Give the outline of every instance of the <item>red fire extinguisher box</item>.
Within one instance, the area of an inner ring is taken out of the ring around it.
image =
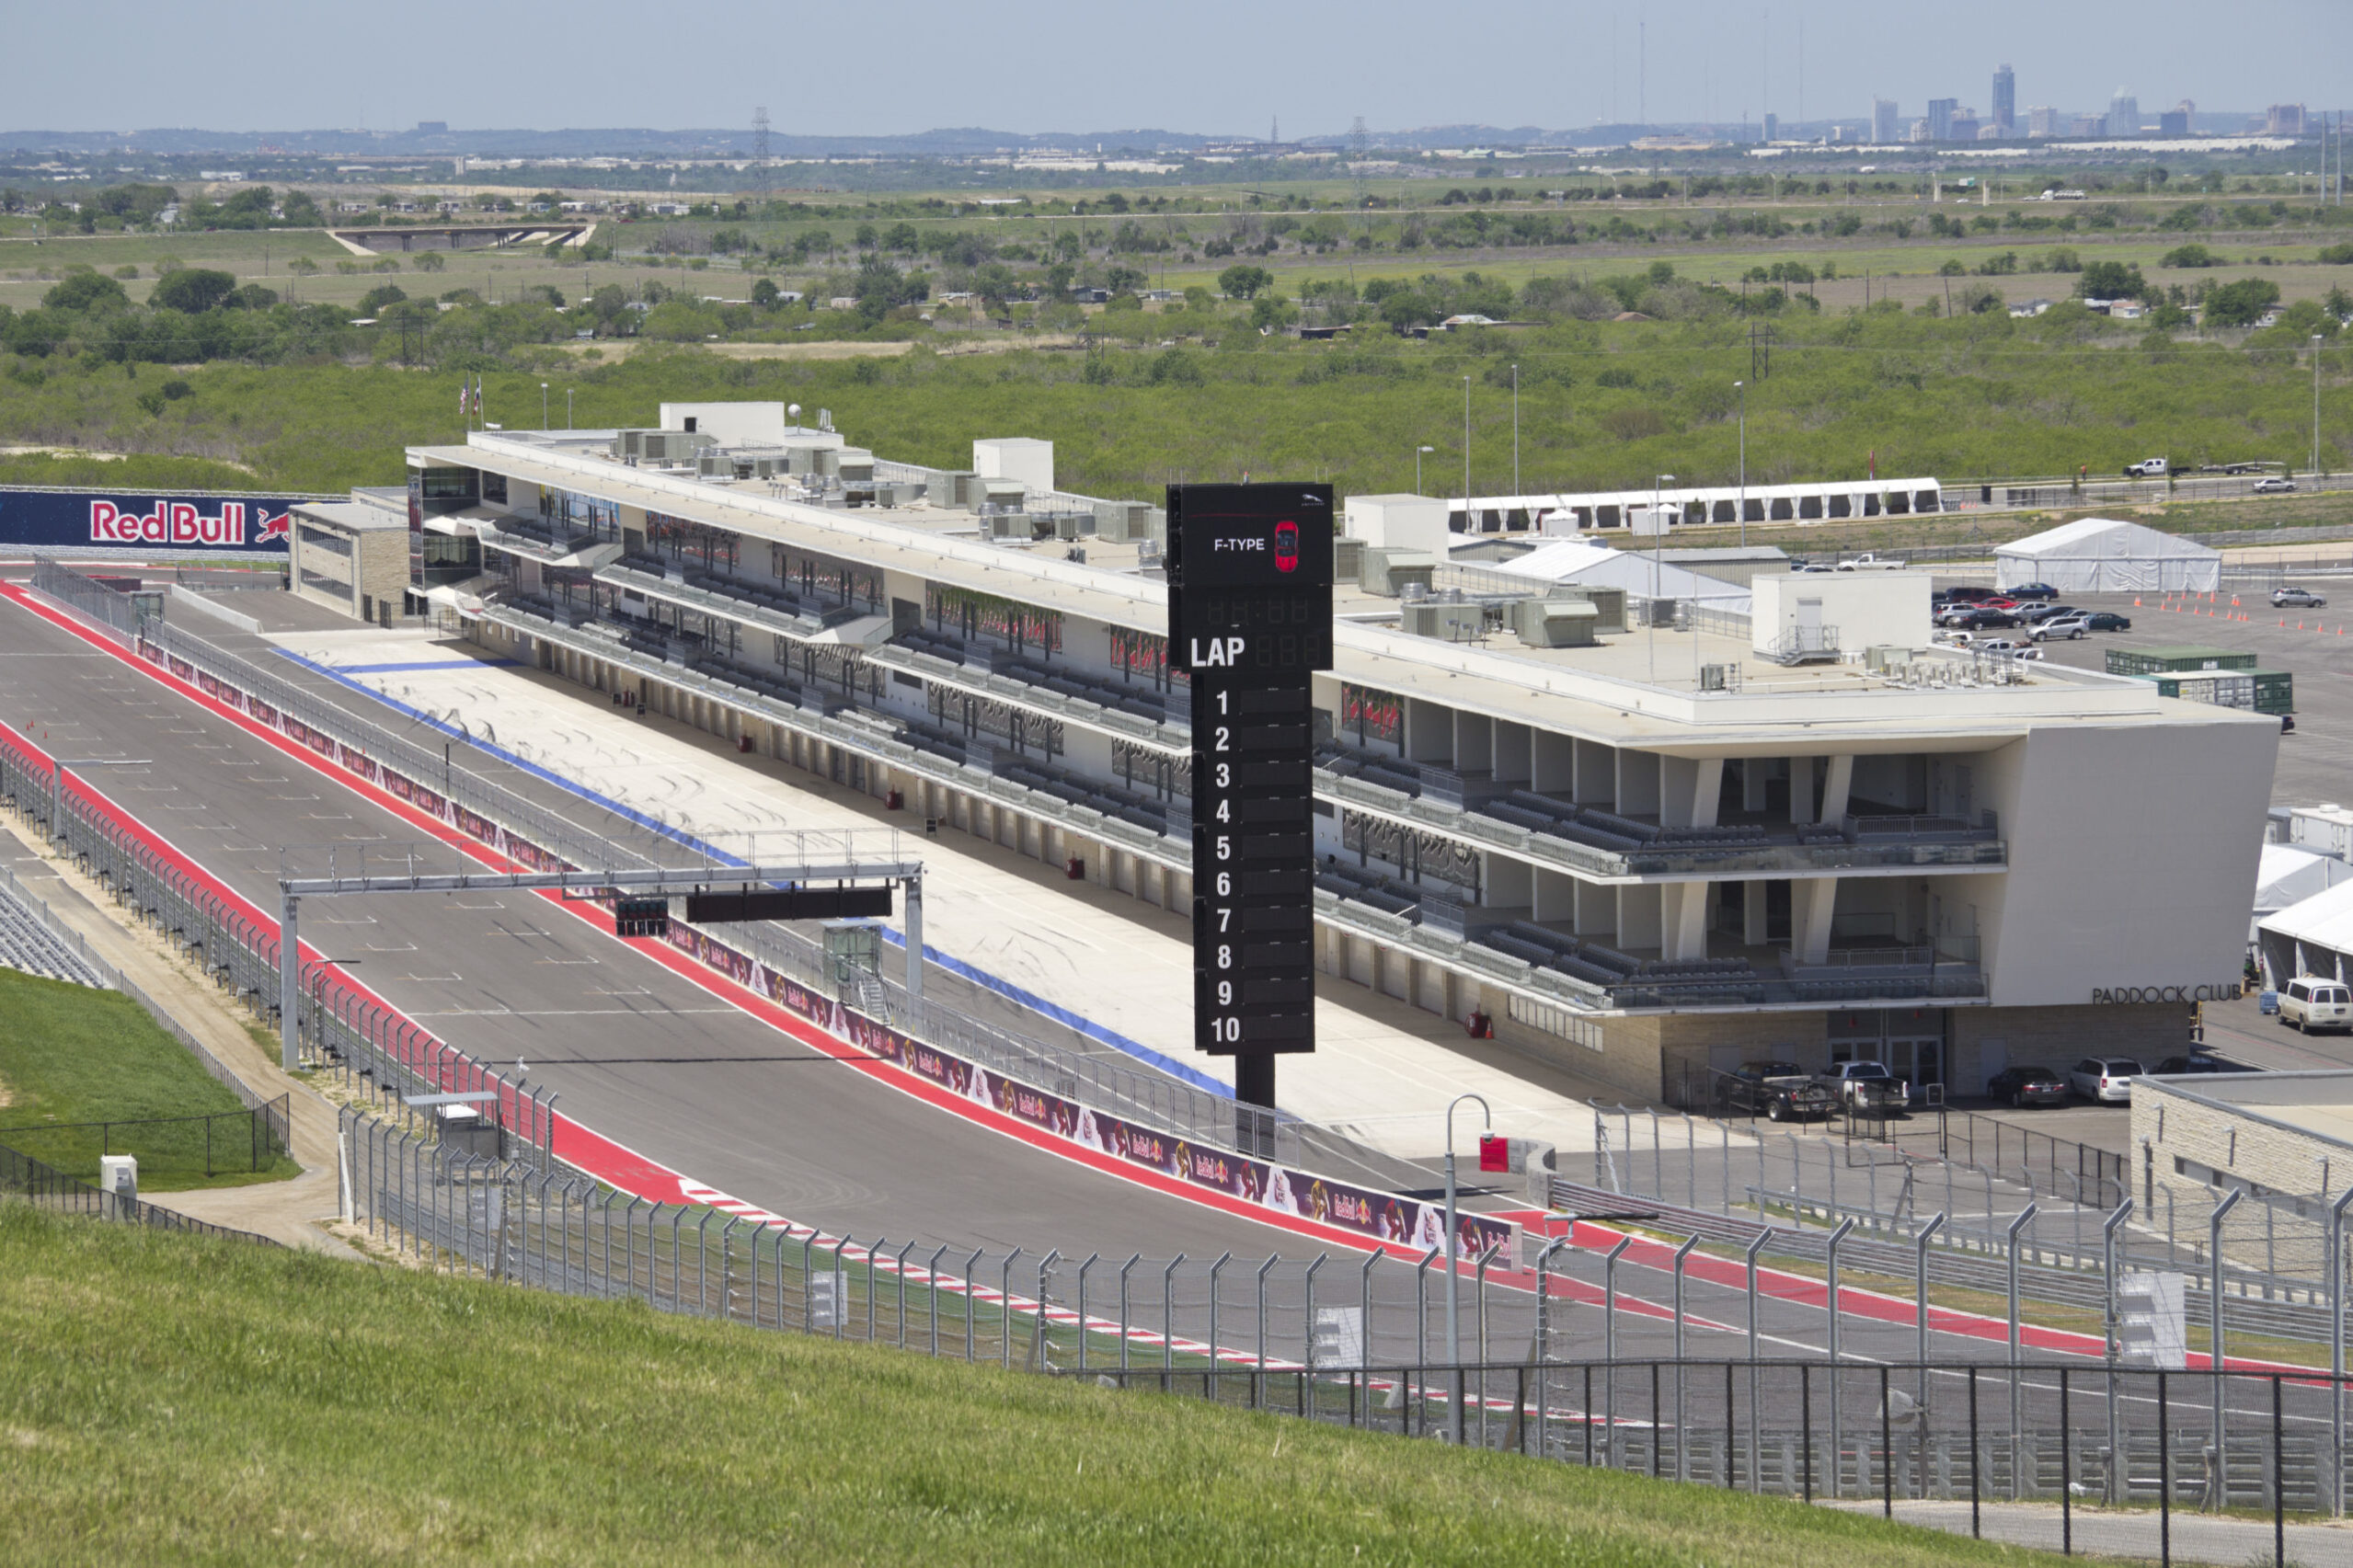
[[[1479,1143],[1479,1168],[1482,1173],[1508,1173],[1509,1169],[1509,1141],[1508,1138],[1489,1133],[1482,1133]]]

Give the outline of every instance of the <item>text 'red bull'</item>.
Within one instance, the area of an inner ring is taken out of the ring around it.
[[[223,546],[243,546],[248,543],[247,506],[240,502],[224,502],[217,515],[204,515],[192,503],[158,501],[154,511],[143,514],[123,509],[107,500],[90,502],[90,539],[93,544]],[[285,516],[260,518],[260,537],[283,539],[287,532]]]

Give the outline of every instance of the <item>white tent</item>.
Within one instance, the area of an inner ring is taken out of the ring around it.
[[[2262,847],[2257,887],[2250,927],[2250,941],[2255,940],[2260,921],[2353,877],[2353,865],[2330,856],[2283,843],[2267,843]]]
[[[1996,547],[1997,586],[2006,589],[2037,582],[2048,583],[2063,594],[2110,592],[2213,591],[2219,585],[2220,553],[2193,542],[2126,521],[2085,518]]]
[[[2349,974],[2347,954],[2353,954],[2353,882],[2344,882],[2258,921],[2257,932],[2259,952],[2268,982],[2276,989],[2299,974],[2317,974],[2346,980]]]
[[[1557,583],[1577,583],[1621,588],[1631,598],[1658,598],[1697,601],[1709,609],[1740,614],[1750,613],[1751,598],[1745,587],[1655,560],[1650,553],[1619,549],[1581,541],[1563,540],[1543,545],[1510,560],[1493,564],[1488,569]]]

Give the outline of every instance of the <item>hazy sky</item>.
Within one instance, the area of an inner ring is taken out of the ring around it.
[[[1210,0],[1147,6],[1007,8],[932,0],[875,0],[837,7],[673,9],[613,0],[568,0],[564,6],[418,0],[389,8],[277,0],[79,0],[72,6],[7,0],[0,28],[18,63],[0,97],[0,128],[57,130],[405,128],[428,119],[465,127],[743,126],[763,104],[779,132],[875,134],[970,124],[1024,132],[1138,128],[1263,136],[1276,115],[1287,138],[1343,132],[1360,114],[1374,131],[1453,123],[1570,128],[1607,120],[1664,121],[1800,114],[1800,21],[1805,117],[1865,117],[1876,94],[1917,117],[1933,96],[1990,110],[1990,73],[2004,59],[2016,68],[2018,107],[2101,108],[2121,86],[2150,113],[2188,96],[2204,107],[2258,109],[2273,100],[2353,107],[2353,5],[2345,0],[2250,0],[2224,6],[2172,0],[2099,6],[2060,0],[1988,0],[1938,6],[1865,0],[1591,4],[1585,0],[1495,0],[1477,7],[1369,3],[1309,8]]]

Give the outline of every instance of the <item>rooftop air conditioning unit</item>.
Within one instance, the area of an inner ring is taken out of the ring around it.
[[[1484,605],[1420,599],[1401,606],[1401,625],[1408,635],[1454,642],[1477,640],[1486,630],[1486,611]]]
[[[1515,627],[1522,645],[1539,647],[1591,647],[1597,644],[1601,613],[1598,607],[1586,601],[1529,599],[1517,601],[1510,607]]]

